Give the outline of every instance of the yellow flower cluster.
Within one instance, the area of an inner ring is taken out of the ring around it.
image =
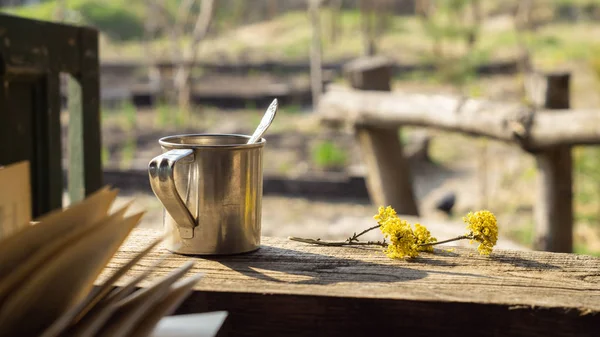
[[[374,218],[380,225],[382,225],[388,221],[388,220],[393,218],[397,218],[397,214],[395,210],[390,206],[385,207],[381,206],[380,206],[378,210],[378,214],[375,215]]]
[[[379,224],[382,232],[385,238],[390,240],[386,250],[386,255],[391,258],[411,258],[419,256],[419,252],[426,251],[430,252],[434,250],[432,246],[420,246],[421,244],[432,243],[437,241],[431,234],[427,228],[419,224],[415,224],[415,229],[413,230],[410,224],[405,220],[401,220],[397,215],[395,211],[390,205],[386,207],[379,207],[379,213],[373,217]]]
[[[498,237],[498,230],[496,217],[493,213],[487,210],[482,210],[474,213],[470,211],[463,219],[464,222],[468,224],[466,228],[470,231],[467,236],[471,237],[480,244],[477,249],[481,255],[488,255],[492,252],[493,248],[496,244]]]
[[[416,243],[419,245],[437,242],[437,239],[434,237],[432,237],[430,231],[424,226],[416,222],[415,227],[414,234],[416,238]],[[419,249],[420,251],[433,252],[433,247],[434,246],[431,245],[427,246],[420,246]]]

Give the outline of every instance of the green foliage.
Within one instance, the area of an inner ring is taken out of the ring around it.
[[[596,147],[580,147],[574,149],[574,167],[575,175],[574,179],[575,185],[575,203],[577,206],[575,216],[577,220],[587,222],[592,224],[597,223],[600,218],[600,148]]]
[[[105,166],[109,163],[110,159],[110,152],[106,145],[104,145],[102,146],[101,155],[102,165]]]
[[[293,164],[287,161],[284,161],[278,165],[278,172],[285,175],[286,174],[290,173],[293,169]]]
[[[113,39],[118,40],[127,40],[140,39],[143,35],[144,28],[143,3],[139,3],[135,2],[131,3],[123,0],[70,0],[67,4],[66,22],[88,25],[95,27]],[[55,21],[55,16],[58,8],[56,0],[51,0],[37,4],[18,7],[0,9],[4,12],[15,15],[40,20]]]
[[[156,109],[156,118],[157,116],[155,123],[159,128],[163,128],[170,124],[171,116],[170,109],[168,105],[164,104],[159,104]]]
[[[534,234],[534,226],[533,222],[532,222],[525,225],[513,228],[509,230],[504,234],[508,238],[522,245],[531,247],[533,242]]]
[[[589,59],[589,63],[592,70],[596,76],[599,82],[600,80],[600,45],[594,48]]]
[[[309,53],[311,42],[311,36],[306,36],[297,42],[299,43],[290,44],[286,45],[282,50],[283,54],[287,57],[291,58],[295,58],[306,57]]]
[[[82,1],[76,9],[81,15],[86,22],[104,32],[111,38],[117,40],[125,40],[138,39],[143,36],[144,28],[143,18],[129,7],[127,2],[123,1]]]
[[[302,109],[301,105],[297,104],[292,104],[282,107],[281,112],[286,113],[291,113],[291,114],[295,113],[299,113],[303,110]]]
[[[595,251],[591,250],[584,244],[575,242],[574,245],[573,249],[574,253],[579,254],[594,256],[600,256],[600,251]]]
[[[121,151],[121,155],[120,168],[125,170],[126,169],[130,169],[137,149],[137,144],[136,137],[134,136],[132,137],[128,137]]]
[[[427,35],[434,39],[440,40],[449,39],[458,39],[463,40],[475,33],[478,27],[465,19],[465,13],[471,6],[472,2],[477,0],[448,0],[437,3],[434,12],[429,14],[429,18],[423,22],[425,31]]]
[[[137,109],[131,102],[127,101],[121,105],[121,110],[125,118],[125,122],[124,129],[129,130],[134,130],[137,122]]]
[[[480,23],[475,19],[474,0],[449,0],[436,3],[435,9],[428,11],[422,20],[423,30],[426,36],[430,38],[433,47],[431,59],[437,67],[441,81],[459,85],[463,85],[475,76],[476,65],[487,59],[487,53],[473,49],[480,29]],[[458,54],[454,51],[449,53],[442,48],[449,44],[464,44],[465,51]]]
[[[190,120],[191,111],[182,110],[175,106],[171,106],[166,104],[161,103],[156,107],[155,126],[159,128],[163,128],[171,126],[179,128],[184,126],[188,124]]]
[[[403,146],[407,146],[410,142],[411,138],[411,131],[410,127],[406,127],[402,128],[399,128],[397,132],[401,143]]]
[[[19,7],[0,8],[0,12],[4,12],[5,13],[32,19],[43,20],[53,20],[54,16],[56,12],[56,6],[55,1],[48,1],[38,4]]]
[[[317,144],[312,150],[312,159],[315,164],[320,167],[326,169],[338,169],[344,166],[347,162],[347,155],[345,151],[341,148],[337,146],[331,141],[322,141]]]
[[[191,111],[188,111],[180,109],[176,109],[173,118],[174,116],[174,126],[178,128],[185,126],[188,122],[191,115]]]

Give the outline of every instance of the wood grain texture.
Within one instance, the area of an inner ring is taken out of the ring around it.
[[[600,111],[586,110],[542,110],[535,113],[523,105],[509,102],[496,102],[445,95],[416,94],[395,92],[391,94],[374,91],[364,91],[332,89],[322,96],[318,108],[321,121],[326,124],[335,125],[352,125],[395,128],[403,126],[423,126],[475,135],[518,144],[529,151],[537,150],[558,145],[588,145],[600,143]]]
[[[475,249],[437,250],[435,254],[424,254],[414,261],[390,260],[377,248],[348,248],[313,246],[278,238],[263,237],[262,248],[252,254],[205,258],[174,255],[159,247],[128,273],[128,277],[135,277],[158,259],[167,256],[164,264],[150,275],[149,281],[165,274],[191,259],[196,263],[190,273],[204,273],[205,277],[196,285],[194,293],[185,301],[178,313],[228,310],[230,314],[221,335],[243,336],[264,335],[322,335],[333,336],[390,333],[430,336],[440,332],[447,336],[484,335],[509,336],[595,336],[600,329],[600,259],[587,256],[557,253],[508,251],[496,251],[489,257],[478,256]],[[99,283],[162,233],[147,229],[136,229],[101,275]],[[118,283],[123,284],[130,278],[125,278]]]

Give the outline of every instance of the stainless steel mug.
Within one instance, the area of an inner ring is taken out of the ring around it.
[[[261,234],[261,216],[263,181],[262,155],[265,142],[264,138],[253,144],[246,144],[250,136],[229,134],[197,134],[163,137],[159,141],[164,153],[149,161],[149,179],[154,193],[165,208],[163,220],[167,236],[166,243],[167,249],[175,253],[197,255],[237,254],[259,249]]]

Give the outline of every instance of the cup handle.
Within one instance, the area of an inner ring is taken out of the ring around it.
[[[189,149],[174,149],[156,157],[150,161],[148,169],[151,187],[154,193],[161,202],[166,210],[176,221],[181,237],[185,239],[193,238],[194,234],[194,228],[196,225],[194,218],[184,203],[176,189],[174,178],[174,167],[177,162],[184,159],[193,160],[193,150]]]

